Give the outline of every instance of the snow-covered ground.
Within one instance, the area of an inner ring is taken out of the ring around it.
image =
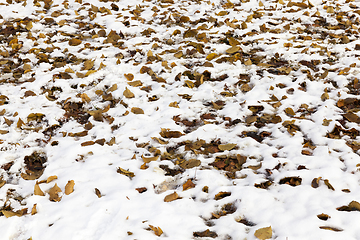
[[[360,3],[354,0],[320,1],[196,0],[135,0],[129,1],[61,0],[0,0],[0,239],[30,239],[37,240],[60,239],[88,240],[109,239],[277,239],[281,240],[326,239],[360,239],[359,139],[360,107],[360,44],[359,33]]]

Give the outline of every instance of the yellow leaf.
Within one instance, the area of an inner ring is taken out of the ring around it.
[[[38,183],[37,181],[34,187],[34,195],[45,196],[44,192],[41,190],[38,184]]]
[[[218,145],[218,147],[221,151],[230,150],[237,146],[238,145],[230,143],[228,144],[224,144]]]
[[[96,70],[88,70],[85,75],[85,77],[86,77],[98,71]]]
[[[252,63],[251,59],[246,60],[244,63],[246,66],[252,65]]]
[[[127,87],[126,88],[123,93],[123,95],[127,98],[134,98],[135,96]]]
[[[149,226],[156,236],[161,236],[163,233],[162,229],[159,227],[155,227],[151,225],[149,225]]]
[[[54,175],[52,176],[51,176],[46,179],[46,183],[48,183],[53,181],[58,178],[56,177],[58,176]]]
[[[107,91],[108,92],[112,92],[116,90],[117,90],[117,84],[113,84]]]
[[[74,184],[75,186],[74,180],[69,180],[65,187],[65,194],[67,195],[71,194],[74,190]]]
[[[269,239],[272,238],[272,229],[270,225],[269,227],[261,228],[255,231],[254,236],[261,240]]]
[[[90,70],[92,67],[93,69],[94,63],[95,60],[89,60],[89,59],[85,61],[84,64],[84,65],[81,70]]]
[[[241,47],[237,46],[233,46],[225,51],[227,52],[225,53],[232,54],[238,52],[240,50],[242,50]]]
[[[27,31],[28,29],[28,31],[32,29],[33,26],[32,21],[29,21],[26,25],[25,27]]]
[[[178,104],[175,100],[175,102],[171,102],[169,105],[169,107],[179,108]]]
[[[152,161],[158,161],[156,160],[160,157],[158,156],[150,157],[146,157],[143,155],[142,154],[142,158],[145,163],[148,163]]]
[[[62,192],[60,188],[58,187],[56,183],[55,184],[48,192],[50,196],[49,199],[51,201],[58,202],[61,200],[61,196],[60,198],[59,193],[61,193]]]
[[[206,60],[210,61],[217,57],[219,55],[215,53],[209,53],[211,54],[207,55]]]
[[[31,215],[35,215],[37,213],[37,209],[36,208],[37,204],[34,204],[31,211]]]
[[[80,93],[80,96],[83,102],[89,103],[91,100],[86,93],[82,93],[81,95]]]
[[[187,87],[192,88],[196,85],[191,81],[189,80],[185,80],[185,83]]]

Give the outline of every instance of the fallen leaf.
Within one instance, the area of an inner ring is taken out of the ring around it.
[[[52,181],[57,179],[59,178],[55,175],[48,177],[46,181],[46,183],[50,183]]]
[[[343,231],[344,230],[339,228],[328,226],[320,226],[319,228],[321,229],[334,231],[337,232]]]
[[[58,187],[56,183],[55,184],[48,192],[50,196],[49,199],[50,201],[59,202],[61,200],[61,196],[59,196],[59,192],[60,193],[62,192],[60,188]]]
[[[201,162],[200,160],[196,159],[190,159],[187,161],[185,161],[178,165],[181,165],[179,166],[185,169],[191,169],[191,168],[200,166]]]
[[[37,204],[34,204],[31,211],[31,215],[35,215],[37,212],[37,207],[36,209]]]
[[[67,195],[71,194],[74,190],[74,184],[75,186],[74,180],[69,180],[65,187],[65,194]]]
[[[165,195],[164,202],[170,202],[180,198],[178,194],[175,192],[171,194],[170,194],[166,196]]]
[[[212,231],[211,232],[208,228],[207,230],[199,232],[193,232],[193,236],[197,238],[198,237],[206,237],[217,238],[218,236],[218,234],[216,232]]]
[[[151,225],[149,225],[149,226],[156,236],[161,236],[163,233],[162,229],[159,227],[155,227]]]
[[[272,229],[270,225],[269,227],[261,228],[255,231],[254,236],[261,240],[269,239],[272,238]]]
[[[132,113],[137,114],[144,114],[144,111],[140,108],[136,107],[132,107],[131,110]]]
[[[219,200],[229,196],[231,195],[231,192],[221,192],[223,191],[219,192],[219,193],[215,195],[215,200]]]
[[[117,173],[119,173],[128,177],[131,179],[136,176],[135,175],[134,173],[124,169],[120,167],[117,169]]]
[[[331,217],[329,215],[322,213],[320,214],[317,215],[317,216],[320,220],[324,220],[325,221],[329,219]]]
[[[180,133],[182,132],[176,131],[171,131],[167,129],[162,128],[160,133],[161,137],[166,138],[178,138],[184,135],[185,134]]]
[[[72,46],[77,46],[81,44],[83,42],[79,39],[73,38],[69,40],[69,45]]]
[[[157,161],[159,157],[159,156],[150,157],[146,157],[143,155],[141,156],[144,162],[144,163],[148,163],[152,161]]]
[[[231,150],[238,145],[230,143],[228,144],[222,144],[218,145],[218,148],[222,151],[226,151],[226,150],[230,151]]]
[[[123,95],[127,98],[134,98],[135,96],[127,87],[126,88],[123,93]]]
[[[34,187],[34,195],[45,196],[44,192],[42,191],[38,183],[37,181]]]
[[[187,190],[191,188],[194,188],[195,186],[195,184],[191,181],[193,180],[189,179],[183,184],[183,191]]]
[[[99,199],[100,198],[102,197],[100,190],[97,188],[95,188],[95,193]]]

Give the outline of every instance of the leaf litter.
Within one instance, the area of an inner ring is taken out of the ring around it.
[[[5,238],[28,239],[72,238],[76,235],[96,239],[102,237],[124,239],[166,237],[174,239],[211,238],[231,239],[240,238],[256,239],[287,238],[316,239],[320,236],[329,238],[355,239],[359,234],[358,228],[350,224],[340,224],[347,221],[349,213],[360,211],[357,186],[360,161],[359,154],[360,92],[359,75],[360,43],[358,39],[359,5],[356,1],[261,1],[249,0],[211,1],[136,0],[130,3],[126,1],[17,1],[8,0],[0,5],[0,83],[0,122],[0,219]],[[112,224],[114,219],[123,226],[121,232]],[[20,228],[11,228],[10,217]],[[56,225],[70,230],[57,232]],[[288,201],[296,196],[296,207]],[[352,215],[353,222],[360,220],[360,216]],[[48,217],[57,212],[58,220]],[[304,232],[293,231],[295,225]],[[77,229],[75,222],[85,224]],[[308,217],[318,221],[307,221]]]

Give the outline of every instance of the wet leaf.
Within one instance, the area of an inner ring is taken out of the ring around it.
[[[351,201],[347,206],[343,206],[338,208],[335,208],[339,211],[349,211],[347,212],[354,211],[360,211],[360,203],[356,201]]]
[[[254,236],[261,240],[269,239],[272,238],[272,229],[270,225],[269,227],[261,228],[255,231]]]
[[[61,200],[61,196],[59,196],[59,192],[60,193],[62,192],[60,188],[58,187],[56,183],[55,184],[48,192],[50,196],[49,199],[50,201],[59,202]]]
[[[81,142],[81,146],[88,146],[93,145],[96,143],[93,141],[86,141],[82,143]]]
[[[128,177],[131,179],[136,176],[135,175],[134,173],[124,169],[120,167],[117,169],[117,173],[119,173]]]
[[[91,60],[87,59],[89,60],[84,61],[84,65],[81,69],[82,71],[85,70],[89,70],[93,68],[95,60]]]
[[[176,200],[180,198],[178,194],[175,192],[171,194],[170,194],[166,196],[165,195],[164,202],[170,202]]]
[[[69,180],[65,187],[65,194],[67,195],[71,194],[74,190],[74,184],[75,186],[74,180]]]
[[[145,187],[140,187],[142,188],[138,188],[134,189],[136,190],[140,193],[146,192],[147,190],[147,188]]]
[[[37,204],[34,204],[31,211],[31,215],[35,215],[37,212],[37,207],[36,209]]]
[[[233,46],[226,50],[226,53],[231,54],[233,54],[243,49],[240,48],[242,47],[237,46]]]

